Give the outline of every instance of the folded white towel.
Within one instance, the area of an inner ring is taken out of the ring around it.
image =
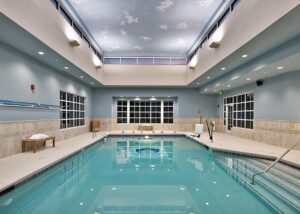
[[[32,135],[29,139],[33,140],[44,139],[50,137],[48,135],[42,134],[34,134],[36,135]]]

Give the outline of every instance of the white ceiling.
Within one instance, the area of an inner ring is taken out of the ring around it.
[[[155,56],[176,57],[186,57],[194,44],[208,28],[232,0],[100,0],[66,0],[64,6],[75,15],[85,29],[89,31],[104,53],[104,57],[128,56],[151,57]]]

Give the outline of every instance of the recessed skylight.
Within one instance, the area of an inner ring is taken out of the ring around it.
[[[248,56],[249,55],[246,54],[242,55],[242,58],[247,58]]]
[[[64,69],[67,70],[70,68],[67,66],[65,66]]]
[[[221,70],[226,70],[226,67],[222,67]]]
[[[280,66],[276,68],[279,70],[281,70],[285,67]]]
[[[40,55],[44,55],[44,52],[40,51],[37,53]]]

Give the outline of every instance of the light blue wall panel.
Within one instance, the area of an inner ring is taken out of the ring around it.
[[[200,95],[196,89],[178,88],[102,88],[93,90],[93,97],[92,95],[93,103],[93,117],[111,117],[113,114],[113,104],[112,98],[117,96],[132,97],[138,96],[143,97],[149,97],[153,96],[160,97],[165,97],[169,96],[178,98],[178,117],[198,117],[198,111],[200,108],[203,115],[211,117],[216,116],[217,112],[216,104],[217,102],[217,96],[213,95]]]
[[[242,93],[254,91],[255,104],[254,105],[254,119],[265,119],[288,120],[300,120],[300,71],[293,71],[267,79],[265,80],[263,86],[257,87],[255,82],[236,89],[231,90],[224,93],[224,96],[218,98],[218,103],[220,104],[220,108],[218,110],[218,115],[222,117],[223,97],[235,95]]]
[[[48,104],[55,105],[59,105],[59,92],[62,90],[81,95],[86,97],[87,116],[90,116],[91,112],[91,98],[92,90],[88,86],[84,85],[72,78],[65,76],[49,67],[15,49],[12,48],[0,42],[0,99]],[[11,107],[0,107],[0,121],[21,120],[52,119],[59,119],[59,111],[47,110],[28,109]],[[30,84],[36,84],[36,89],[33,94],[30,88]]]

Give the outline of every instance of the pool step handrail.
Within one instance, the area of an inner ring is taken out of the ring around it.
[[[264,170],[260,172],[253,174],[251,180],[251,184],[254,185],[255,185],[255,177],[259,175],[263,174],[267,172],[278,162],[289,152],[297,145],[300,141],[298,141],[294,144],[281,155],[273,162]]]

